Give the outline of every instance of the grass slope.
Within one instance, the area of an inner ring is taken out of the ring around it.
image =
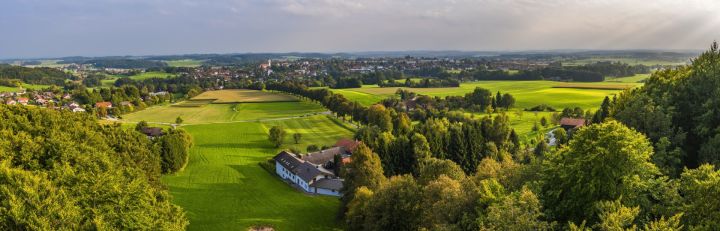
[[[204,106],[190,107],[176,107],[169,105],[154,106],[134,113],[123,115],[123,121],[135,123],[144,120],[149,122],[162,123],[174,123],[175,119],[180,115],[183,119],[185,124],[220,123],[238,121],[246,121],[262,119],[270,119],[297,116],[325,111],[320,105],[304,101],[302,102],[284,102],[262,103],[219,104],[208,104]]]
[[[337,197],[317,196],[310,196],[297,191],[257,164],[275,155],[278,150],[267,141],[267,131],[271,125],[282,124],[289,132],[286,142],[292,142],[291,134],[297,132],[303,133],[303,142],[297,146],[303,147],[308,144],[331,145],[339,138],[352,136],[352,132],[337,125],[325,116],[314,116],[307,118],[278,121],[267,124],[253,122],[241,123],[193,125],[184,127],[194,137],[195,145],[191,150],[189,163],[184,171],[177,174],[163,177],[163,181],[169,188],[174,197],[173,201],[184,208],[190,220],[189,230],[246,230],[253,225],[269,225],[278,230],[327,230],[340,228],[339,224],[334,221],[339,204]]]

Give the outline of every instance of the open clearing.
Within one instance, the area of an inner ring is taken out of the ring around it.
[[[261,103],[216,104],[208,104],[204,106],[195,106],[189,107],[169,105],[154,106],[134,113],[123,115],[123,120],[127,122],[131,122],[135,123],[143,120],[148,122],[159,123],[174,123],[175,119],[179,116],[183,118],[185,124],[222,123],[242,121],[249,121],[265,119],[271,119],[300,116],[326,111],[323,107],[317,104],[303,101],[301,102],[283,102]]]
[[[285,143],[303,150],[308,144],[331,145],[338,139],[352,137],[352,131],[338,125],[326,116],[320,115],[305,118],[277,121],[270,123],[248,122],[240,123],[192,125],[183,127],[193,135],[195,146],[191,149],[188,166],[180,173],[163,177],[163,181],[170,189],[174,202],[184,208],[190,221],[189,230],[245,230],[253,226],[268,226],[278,230],[324,230],[339,229],[341,225],[334,220],[340,203],[337,197],[307,195],[294,189],[271,173],[260,167],[258,163],[275,155],[279,149],[274,148],[267,139],[267,132],[272,125],[283,125],[288,133]],[[303,133],[302,143],[296,145],[292,143],[292,133]]]
[[[581,107],[585,109],[600,107],[599,106],[605,96],[616,94],[622,90],[562,88],[553,88],[564,83],[551,81],[480,81],[478,82],[462,83],[460,87],[454,88],[403,88],[417,93],[432,96],[463,95],[472,91],[477,87],[482,87],[494,92],[511,93],[516,99],[516,107],[521,108],[527,108],[542,104],[546,104],[561,109],[567,107]],[[393,97],[398,88],[397,87],[381,88],[375,85],[366,85],[362,88],[344,89],[330,89],[334,92],[342,94],[351,100],[355,100],[366,106],[374,104],[387,97]],[[598,83],[581,83],[587,86],[595,85],[607,87],[619,86],[626,87],[639,86],[639,83],[615,83],[602,82]]]
[[[300,100],[288,94],[276,93],[264,91],[240,89],[231,89],[229,90],[224,90],[208,91],[204,92],[199,95],[192,98],[192,100],[214,100],[213,104],[214,103],[241,103],[264,102],[295,102]]]

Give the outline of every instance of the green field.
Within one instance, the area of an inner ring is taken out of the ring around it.
[[[459,88],[404,88],[417,93],[432,96],[463,95],[472,91],[477,87],[485,88],[493,92],[501,91],[503,93],[511,93],[516,99],[516,107],[523,108],[527,108],[542,104],[546,104],[561,109],[565,107],[572,107],[593,108],[598,107],[600,103],[605,96],[616,94],[621,90],[586,89],[566,88],[553,88],[565,83],[549,81],[482,81],[478,82],[463,83]],[[344,89],[332,89],[333,92],[342,94],[348,99],[357,101],[362,104],[367,106],[378,102],[387,97],[393,97],[398,88],[381,88],[374,85],[367,85],[362,88]],[[601,82],[599,83],[583,83],[584,86],[591,86],[594,84],[605,86],[612,85],[624,86],[630,84],[638,86],[641,84],[625,83],[617,83]]]
[[[131,122],[135,123],[144,120],[148,122],[159,123],[174,123],[175,119],[179,116],[183,118],[185,124],[222,123],[244,121],[251,121],[265,119],[272,119],[301,116],[308,114],[319,113],[325,111],[320,105],[308,102],[275,102],[271,103],[249,103],[227,104],[207,104],[203,106],[181,107],[170,105],[164,105],[151,107],[134,113],[123,115],[123,120],[127,122]]]
[[[617,78],[607,77],[605,82],[611,82],[630,83],[637,83],[641,82],[646,79],[650,77],[651,74],[636,74],[636,75],[628,77],[621,77]]]
[[[131,78],[135,80],[142,80],[152,78],[166,78],[175,76],[175,74],[173,74],[162,72],[144,72],[137,75],[129,76]]]
[[[292,102],[299,101],[296,97],[286,94],[263,91],[243,89],[232,89],[228,90],[206,91],[192,98],[195,100],[214,100],[213,103],[240,103],[263,102]]]
[[[180,60],[175,60],[165,61],[169,66],[174,67],[196,67],[201,66],[204,61],[200,60],[188,59],[184,59]]]
[[[299,132],[303,134],[302,143],[294,146],[304,149],[308,144],[331,145],[338,139],[352,137],[352,131],[339,126],[326,116],[319,115],[300,119],[294,119],[264,123],[255,122],[220,124],[191,125],[183,127],[193,135],[195,145],[191,150],[188,166],[180,173],[163,177],[163,181],[170,189],[174,202],[184,208],[190,220],[189,230],[246,230],[253,226],[270,226],[278,230],[323,230],[338,229],[342,226],[335,219],[339,204],[338,198],[326,196],[311,196],[295,190],[271,173],[260,167],[258,163],[275,155],[279,149],[274,148],[267,139],[267,131],[271,125],[279,124],[285,127],[289,134]],[[291,143],[292,138],[288,135],[285,143]]]
[[[129,76],[128,77],[133,79],[136,80],[142,80],[152,78],[166,78],[175,76],[175,74],[173,74],[162,72],[144,72],[137,75]],[[115,82],[118,79],[127,76],[119,75],[106,75],[105,79],[101,80],[102,86],[103,87],[112,87]]]
[[[37,90],[50,87],[52,85],[42,85],[28,84],[24,84],[23,83],[22,88],[27,89],[33,90]],[[0,87],[0,92],[17,92],[21,90],[21,88],[15,87],[1,86]]]

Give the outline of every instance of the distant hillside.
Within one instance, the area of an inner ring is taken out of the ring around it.
[[[57,69],[49,68],[45,67],[37,68],[31,68],[18,66],[14,66],[5,64],[0,64],[0,80],[18,80],[28,84],[57,85],[62,85],[68,79],[72,79],[73,75],[62,71]]]

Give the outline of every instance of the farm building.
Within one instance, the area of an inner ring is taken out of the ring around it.
[[[97,102],[96,104],[95,102],[95,107],[98,108],[112,108],[112,103],[110,102]]]
[[[340,190],[343,185],[343,180],[336,176],[333,170],[336,166],[334,162],[335,156],[338,155],[344,159],[349,157],[349,154],[344,147],[335,147],[300,156],[296,154],[285,151],[281,152],[274,157],[276,169],[276,173],[283,179],[291,182],[309,193],[337,196],[341,196]]]
[[[572,129],[577,129],[585,125],[586,122],[585,119],[572,118],[564,117],[566,118],[562,118],[560,122],[561,127],[567,131],[574,130]]]

